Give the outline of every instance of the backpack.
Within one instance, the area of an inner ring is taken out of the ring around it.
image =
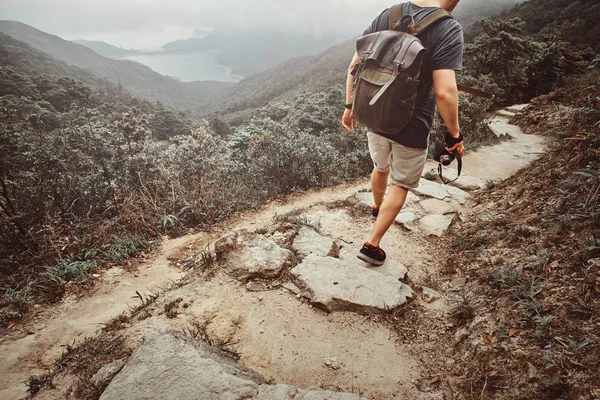
[[[404,3],[391,7],[390,12],[389,30],[378,32],[361,37],[357,42],[357,53],[361,60],[353,74],[356,76],[352,109],[352,115],[357,121],[377,133],[398,134],[410,121],[414,113],[418,89],[420,82],[419,78],[426,50],[417,36],[439,21],[453,18],[451,14],[441,8],[427,15],[417,25],[411,15],[403,15]],[[408,23],[405,31],[401,28]]]

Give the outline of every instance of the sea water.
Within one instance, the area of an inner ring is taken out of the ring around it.
[[[232,73],[230,69],[226,67],[218,65],[214,55],[207,51],[195,51],[193,52],[170,52],[141,54],[126,56],[125,59],[136,61],[141,63],[149,67],[160,74],[172,77],[185,82],[202,81],[214,81],[237,82],[242,78]]]

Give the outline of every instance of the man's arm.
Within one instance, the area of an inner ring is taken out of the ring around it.
[[[352,104],[353,101],[355,76],[352,73],[357,65],[360,63],[360,58],[356,52],[353,58],[348,69],[347,79],[346,86],[346,104]],[[343,116],[342,123],[346,130],[350,132],[354,130],[358,125],[356,120],[352,116],[352,110],[346,109]]]
[[[456,79],[456,71],[447,69],[443,69],[433,71],[433,77],[435,94],[437,106],[447,128],[452,137],[458,138],[460,134],[459,117],[459,111],[458,106],[459,104],[458,91]],[[452,148],[446,149],[451,152],[458,149],[460,156],[464,155],[464,147],[461,142]]]

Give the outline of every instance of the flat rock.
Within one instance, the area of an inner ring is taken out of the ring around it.
[[[486,183],[480,179],[471,176],[463,172],[459,178],[458,176],[458,172],[456,169],[448,167],[444,167],[443,175],[445,180],[455,181],[450,183],[449,182],[449,186],[454,186],[466,191],[474,190],[485,189]],[[437,169],[432,169],[427,172],[424,171],[423,176],[427,175],[431,173],[437,175],[438,173]]]
[[[429,215],[421,219],[419,222],[420,227],[423,233],[430,236],[434,236],[441,237],[446,231],[450,226],[454,218],[454,215],[440,215],[432,214],[434,215]]]
[[[502,116],[511,117],[511,118],[517,115],[513,112],[512,111],[504,110],[500,110],[496,112],[498,113],[497,114]]]
[[[282,248],[272,240],[261,235],[240,230],[236,230],[227,234],[218,240],[215,245],[215,249],[218,261],[224,261],[223,267],[223,271],[235,278],[240,280],[257,279],[272,279],[278,277],[284,268],[293,265],[293,255],[291,251]]]
[[[446,189],[447,187],[437,183],[425,179],[421,179],[419,183],[419,187],[411,191],[420,196],[430,197],[442,200],[449,196],[448,192]]]
[[[413,290],[390,275],[377,272],[354,263],[330,257],[320,257],[310,254],[303,262],[290,271],[296,284],[302,291],[302,295],[309,299],[311,303],[329,311],[365,311],[393,309],[406,303],[414,294]]]
[[[395,220],[395,222],[412,231],[416,229],[416,222],[418,221],[418,217],[415,212],[407,210],[405,212],[403,209],[403,211],[399,213]]]
[[[388,275],[400,281],[404,280],[408,273],[408,268],[404,264],[388,258],[383,266],[375,267],[364,262],[357,257],[357,251],[354,252],[344,247],[340,252],[340,260],[346,263],[353,264],[360,267],[365,268],[378,273]]]
[[[456,203],[454,203],[436,199],[427,199],[423,200],[419,203],[422,208],[426,214],[430,214],[443,215],[447,214],[456,213],[457,211]]]
[[[528,107],[530,105],[528,104],[521,104],[519,105],[514,105],[506,108],[506,110],[511,111],[515,111],[517,112],[522,111]]]
[[[310,254],[314,254],[318,256],[324,257],[330,254],[336,242],[331,238],[320,234],[313,229],[305,226],[302,226],[299,231],[293,242],[292,248],[296,251],[301,260]]]
[[[358,201],[362,204],[368,207],[373,207],[373,196],[371,192],[358,192],[355,196]]]
[[[134,352],[125,366],[109,385],[100,398],[102,400],[123,400],[173,399],[188,400],[194,399],[211,400],[240,400],[244,399],[267,400],[279,400],[289,398],[311,400],[333,399],[338,400],[358,400],[358,396],[347,393],[335,393],[316,388],[311,388],[304,390],[285,385],[268,385],[261,375],[232,361],[207,345],[180,334],[162,334],[148,340]]]
[[[464,205],[468,199],[471,195],[467,192],[457,187],[449,186],[446,187],[448,193],[452,199],[456,200],[459,204]]]
[[[147,341],[133,353],[127,364],[109,385],[100,398],[102,400],[192,399],[228,399],[237,400],[255,398],[259,385],[265,383],[264,378],[251,370],[241,367],[232,361],[226,359],[206,345],[197,342],[183,335],[163,334]]]

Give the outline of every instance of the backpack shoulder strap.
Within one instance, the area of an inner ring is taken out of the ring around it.
[[[414,35],[417,36],[425,31],[430,27],[436,23],[442,20],[449,19],[453,19],[453,17],[450,13],[443,9],[439,9],[429,14],[422,19],[416,24],[415,31]]]
[[[396,25],[402,20],[403,14],[404,3],[403,3],[392,6],[390,9],[389,22],[388,30],[393,30]]]

